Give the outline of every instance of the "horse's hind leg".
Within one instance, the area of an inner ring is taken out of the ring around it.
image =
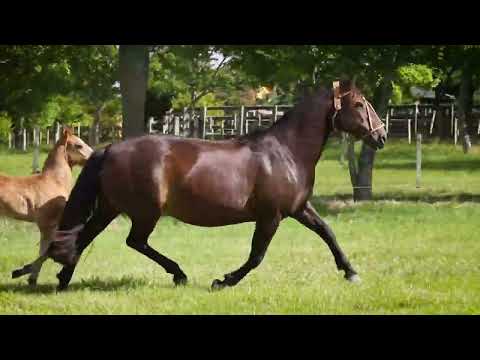
[[[89,245],[119,214],[119,212],[110,207],[104,199],[103,201],[99,201],[99,205],[92,216],[78,236],[77,243],[77,259],[79,259],[82,253]],[[59,283],[57,290],[62,291],[66,289],[73,275],[76,265],[64,266],[57,276]]]
[[[228,286],[234,286],[248,274],[252,270],[260,265],[264,257],[268,247],[279,225],[281,218],[279,214],[270,218],[257,221],[255,230],[252,241],[251,251],[248,260],[237,270],[225,275],[223,281],[215,279],[212,284],[212,290],[218,290]]]
[[[159,217],[156,217],[151,219],[132,219],[132,227],[130,232],[126,241],[128,246],[136,250],[150,259],[154,261],[165,269],[166,273],[173,274],[173,280],[176,285],[185,285],[187,282],[187,277],[177,263],[161,254],[148,245],[148,238],[154,229]]]
[[[307,202],[303,210],[299,212],[292,217],[308,228],[316,233],[324,240],[331,251],[334,257],[338,270],[344,270],[346,279],[353,282],[358,282],[360,278],[355,271],[337,242],[334,234],[330,227],[322,220],[313,207],[310,202]]]

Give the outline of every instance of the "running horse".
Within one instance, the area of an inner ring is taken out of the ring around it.
[[[161,216],[171,216],[185,223],[206,227],[224,226],[246,222],[256,222],[248,260],[238,269],[225,275],[223,280],[213,280],[212,290],[235,285],[253,269],[259,266],[281,221],[288,217],[292,217],[322,238],[331,250],[338,270],[343,270],[345,279],[354,282],[360,279],[339,245],[332,230],[319,216],[310,202],[315,179],[315,168],[329,136],[335,129],[350,133],[376,150],[383,148],[386,140],[386,133],[382,122],[371,105],[357,88],[347,81],[334,82],[334,89],[321,89],[307,96],[268,129],[224,141],[209,141],[168,136],[142,136],[111,145],[105,149],[94,153],[84,167],[66,205],[57,235],[48,251],[48,256],[64,266],[57,275],[59,292],[67,288],[83,250],[120,214],[126,214],[133,222],[126,241],[127,245],[159,264],[167,273],[172,274],[174,285],[186,284],[187,276],[176,262],[159,253],[148,244],[148,239]]]
[[[40,242],[39,257],[36,261],[12,272],[13,279],[30,273],[28,283],[32,286],[36,285],[43,263],[47,259],[46,252],[50,243],[53,238],[73,184],[72,169],[73,165],[83,165],[94,151],[79,138],[73,135],[70,129],[65,128],[61,137],[50,152],[40,173],[31,176],[19,177],[0,175],[0,216],[35,223],[40,231]]]

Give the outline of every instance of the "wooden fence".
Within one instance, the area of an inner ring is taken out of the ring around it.
[[[187,137],[196,137],[206,139],[225,139],[249,133],[259,128],[268,128],[288,111],[293,105],[277,105],[273,106],[228,106],[195,108],[193,112],[186,109],[179,111],[172,111],[159,119],[152,118],[148,119],[146,132],[153,134],[166,134]],[[422,133],[424,137],[432,136],[438,127],[438,117],[437,110],[431,105],[412,104],[412,105],[389,106],[386,117],[384,120],[388,136],[392,138],[407,138],[410,144],[417,133]],[[45,129],[22,129],[21,146],[16,147],[26,150],[30,147],[46,144],[55,143],[61,135],[61,124]],[[457,109],[454,104],[444,104],[439,107],[444,119],[448,119],[450,128],[450,135],[454,143],[457,143],[459,134]],[[111,142],[120,140],[120,129],[115,127],[101,128],[100,142]],[[90,128],[76,124],[70,124],[76,135],[87,141]],[[480,107],[474,107],[473,116],[479,124],[477,130],[480,135]],[[8,139],[9,148],[15,147],[15,138],[11,132]]]

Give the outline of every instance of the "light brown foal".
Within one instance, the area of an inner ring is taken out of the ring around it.
[[[90,147],[79,138],[73,135],[70,129],[64,129],[62,136],[48,155],[41,173],[24,177],[16,177],[4,175],[0,175],[0,216],[36,223],[40,232],[40,257],[34,262],[12,273],[12,277],[16,278],[30,273],[28,281],[29,285],[36,285],[39,273],[46,258],[45,253],[58,225],[73,184],[72,169],[74,165],[83,166],[93,151]]]

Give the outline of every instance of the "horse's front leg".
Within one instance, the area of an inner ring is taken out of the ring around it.
[[[213,281],[211,288],[214,290],[218,290],[228,286],[234,286],[250,272],[250,271],[259,266],[263,259],[273,236],[278,228],[281,218],[279,214],[259,220],[256,222],[256,226],[252,241],[251,251],[248,260],[237,270],[225,275],[223,281],[217,279]]]
[[[304,208],[293,216],[292,217],[317,234],[324,240],[331,251],[334,257],[338,270],[342,270],[345,271],[345,277],[348,281],[355,282],[360,281],[360,278],[349,262],[346,256],[338,244],[335,235],[329,226],[322,220],[313,207],[310,202],[307,202]]]

